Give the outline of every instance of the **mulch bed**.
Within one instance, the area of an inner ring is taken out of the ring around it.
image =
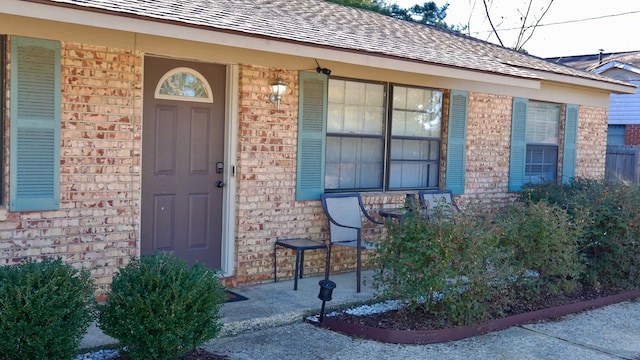
[[[402,309],[362,316],[351,315],[346,313],[340,313],[335,319],[345,322],[384,329],[401,330],[434,330],[458,327],[457,325],[446,323],[433,315],[420,310],[420,309],[412,312],[405,308]],[[590,289],[584,289],[571,293],[554,296],[549,295],[541,296],[536,299],[524,299],[514,302],[516,305],[508,309],[501,315],[494,315],[492,318],[506,317],[539,310],[549,308],[601,298],[620,293],[623,291],[612,289],[608,289],[597,291]]]
[[[425,344],[457,340],[507,328],[525,323],[545,321],[561,317],[565,315],[640,297],[640,292],[627,292],[614,289],[608,289],[597,291],[590,289],[585,289],[580,291],[559,296],[541,296],[534,302],[523,300],[500,316],[496,315],[486,321],[466,326],[458,326],[446,323],[431,314],[421,311],[410,312],[406,309],[395,310],[382,313],[359,316],[342,313],[336,316],[325,317],[324,322],[318,325],[351,336],[392,343],[419,344]]]

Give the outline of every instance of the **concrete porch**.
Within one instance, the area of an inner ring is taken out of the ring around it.
[[[224,325],[219,337],[231,336],[252,331],[275,327],[303,321],[306,316],[320,311],[322,303],[318,298],[320,288],[318,283],[325,277],[306,277],[298,280],[298,290],[293,290],[294,283],[293,279],[256,285],[241,286],[230,290],[249,299],[247,300],[225,303],[221,311],[223,315],[222,321]],[[331,275],[330,279],[336,283],[336,287],[333,292],[332,301],[326,303],[326,311],[344,306],[348,304],[365,302],[372,299],[374,295],[374,290],[372,286],[374,271],[362,271],[362,288],[360,293],[356,293],[356,273],[352,272]],[[88,330],[80,345],[80,349],[86,349],[116,344],[116,340],[106,335],[93,324]]]

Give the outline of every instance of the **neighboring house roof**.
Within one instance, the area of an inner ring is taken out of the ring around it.
[[[527,55],[445,29],[396,19],[373,12],[344,6],[320,0],[147,0],[24,0],[30,2],[68,7],[181,25],[315,46],[388,57],[399,59],[520,78],[541,80],[549,78],[549,74],[596,81],[603,87],[620,91],[620,84],[623,92],[636,90],[628,84],[547,61],[543,59]]]
[[[640,85],[640,51],[633,51],[631,52],[609,53],[602,53],[552,58],[548,58],[547,60],[568,66],[625,81],[636,86]],[[608,124],[613,125],[640,124],[640,93],[636,93],[629,94],[612,94],[608,116]]]
[[[631,52],[607,53],[602,53],[582,55],[559,57],[547,58],[547,60],[556,63],[565,65],[577,69],[587,71],[592,71],[603,67],[610,68],[613,66],[621,66],[624,64],[636,69],[640,69],[640,51],[629,51]]]

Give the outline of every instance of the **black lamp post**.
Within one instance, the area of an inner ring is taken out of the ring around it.
[[[335,282],[325,279],[319,282],[320,287],[320,291],[318,297],[322,301],[322,305],[320,315],[319,321],[322,322],[324,317],[325,305],[325,301],[332,301],[332,293],[336,286]]]

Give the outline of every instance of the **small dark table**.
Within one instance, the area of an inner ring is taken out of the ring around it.
[[[404,217],[408,214],[409,210],[402,208],[385,208],[379,210],[379,214],[383,217],[389,219],[395,219],[401,222],[403,221]]]
[[[296,259],[294,277],[294,290],[297,290],[298,278],[303,278],[304,256],[304,250],[326,249],[327,245],[321,242],[303,238],[295,238],[293,239],[283,239],[275,241],[274,250],[274,282],[277,282],[277,257],[276,251],[278,246],[295,250],[296,252]]]

